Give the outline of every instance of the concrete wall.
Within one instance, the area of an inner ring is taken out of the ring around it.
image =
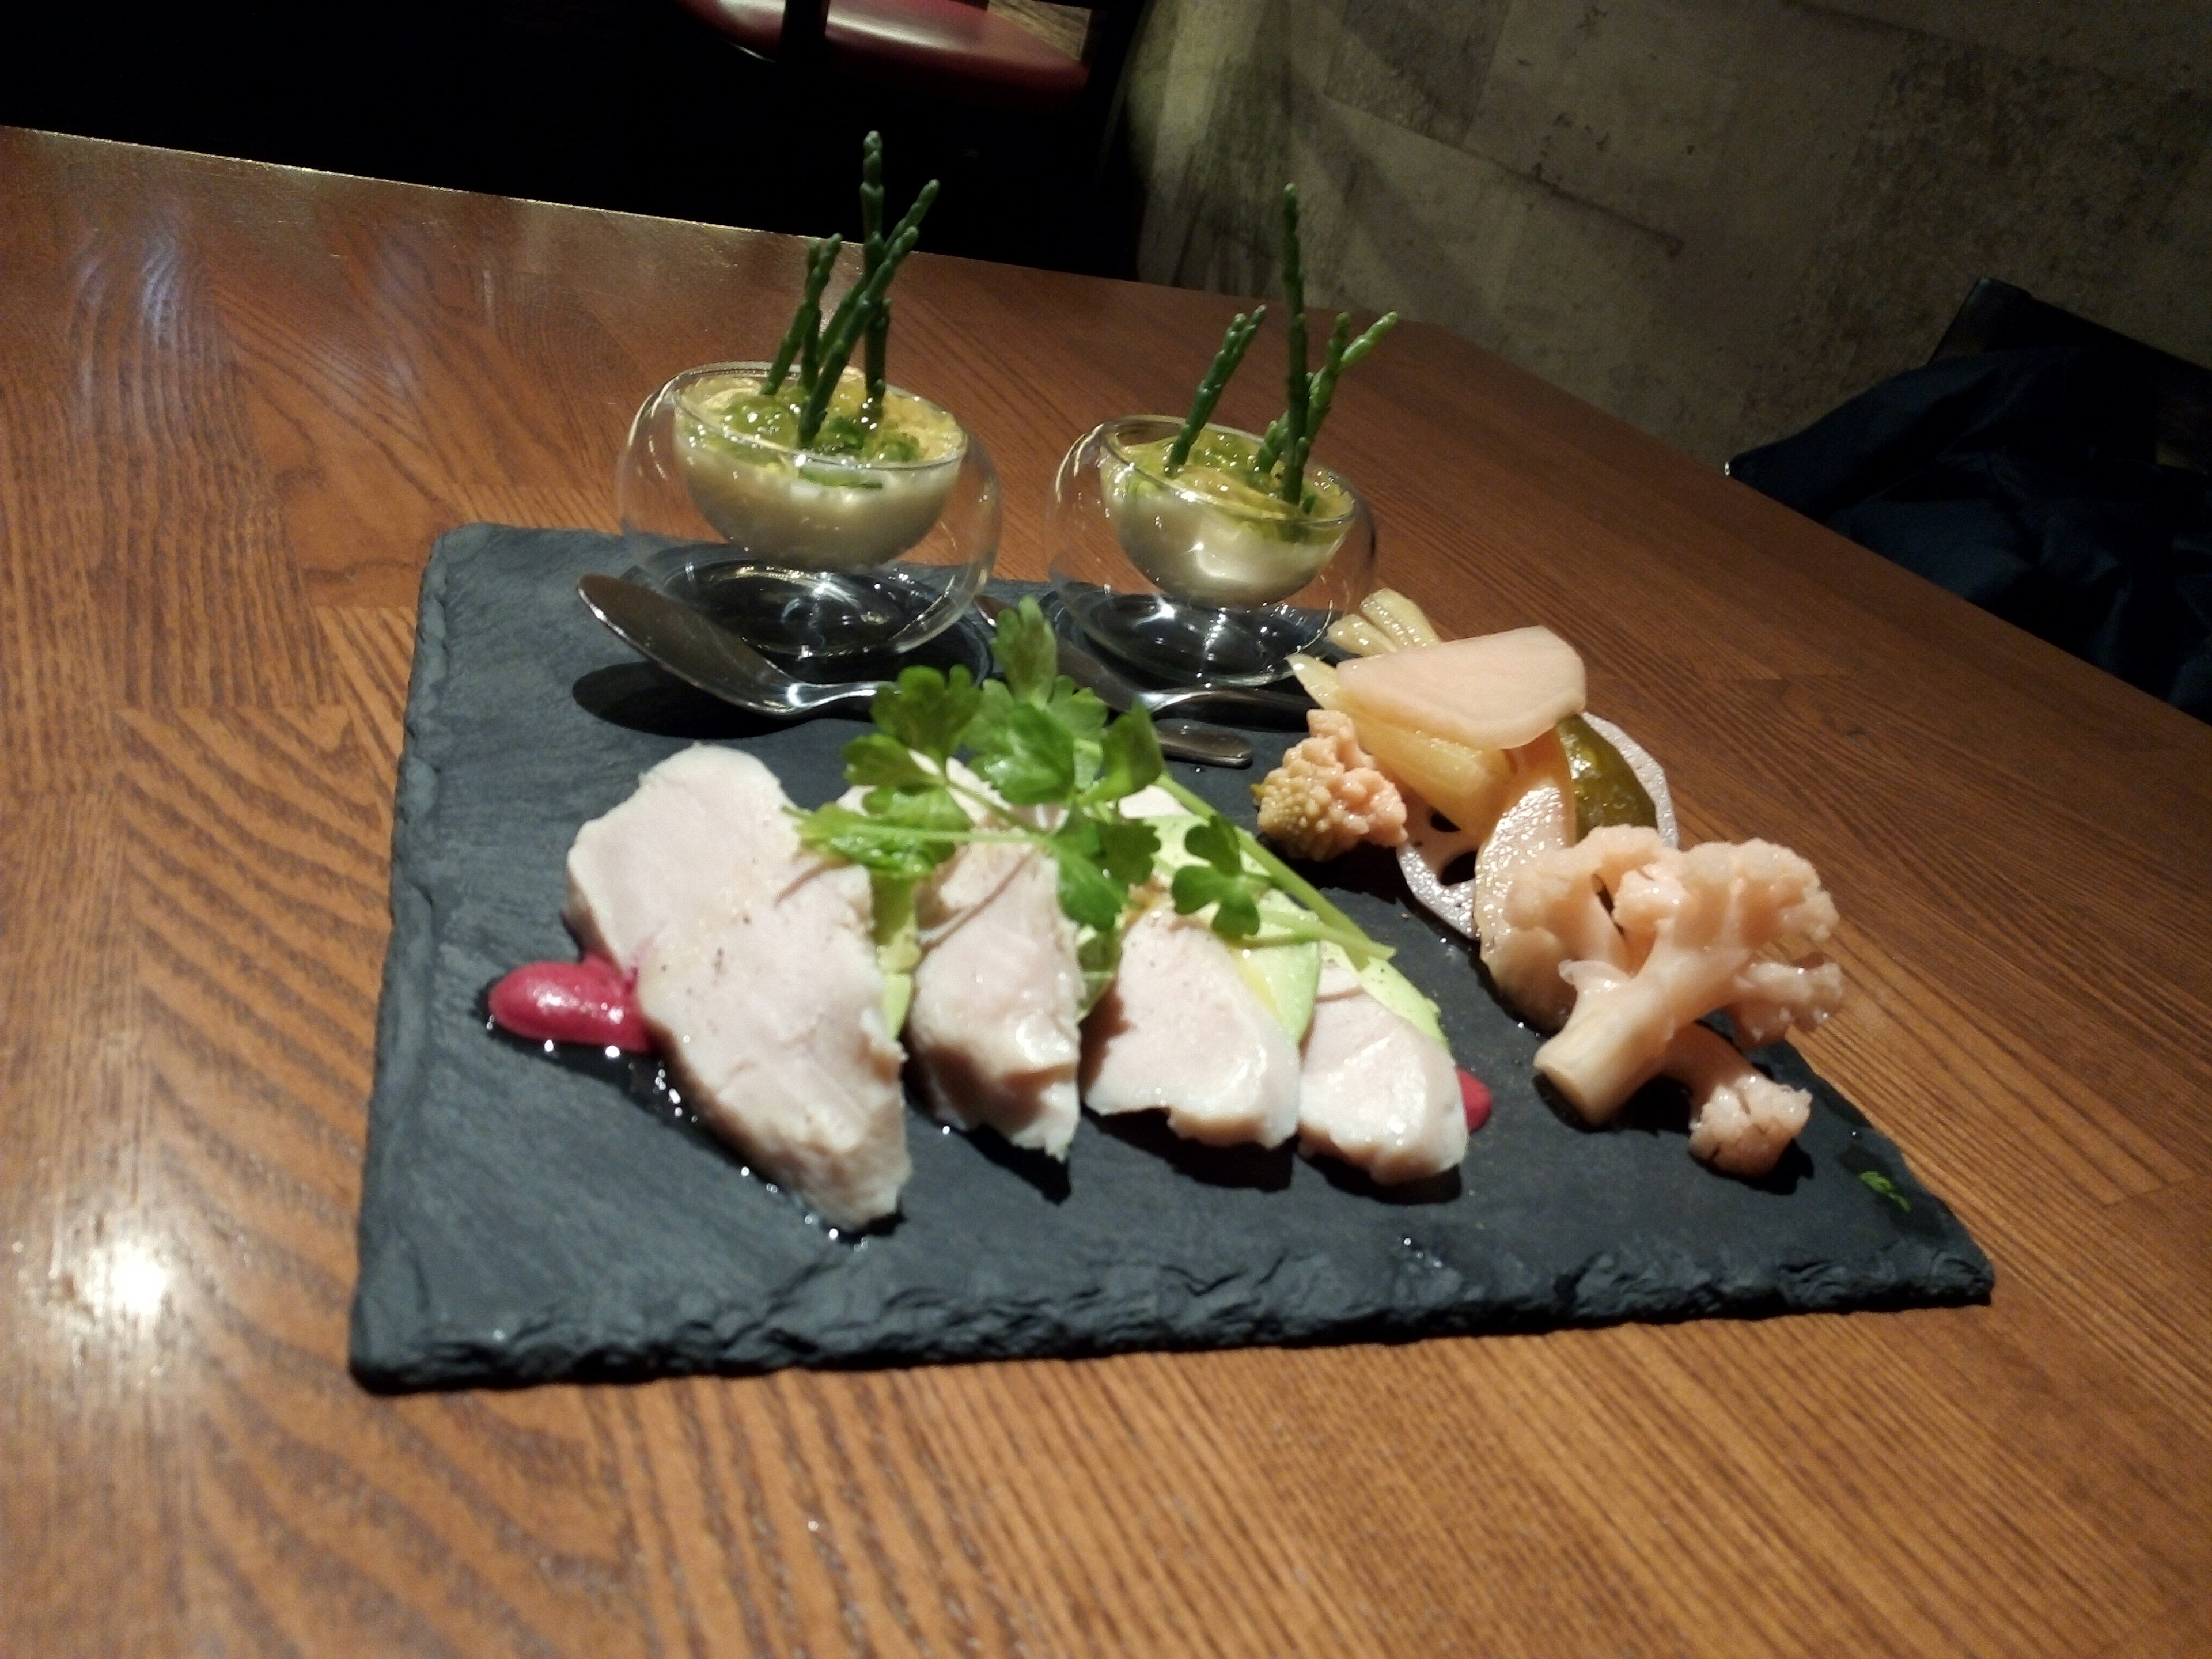
[[[2212,362],[2212,4],[2203,0],[1159,0],[1132,73],[1132,133],[1147,202],[1139,260],[1147,279],[1243,294],[1272,291],[1275,191],[1295,177],[1306,203],[1308,288],[1314,304],[1389,307],[1447,326],[1692,453],[1714,460],[1792,430],[1885,375],[1923,362],[1975,276],[1989,275],[2198,362]]]

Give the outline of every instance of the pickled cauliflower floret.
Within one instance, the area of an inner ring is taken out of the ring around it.
[[[1407,806],[1398,789],[1358,744],[1352,718],[1340,712],[1316,708],[1307,714],[1310,736],[1286,750],[1282,763],[1254,788],[1260,831],[1292,857],[1317,861],[1335,858],[1364,841],[1395,848],[1406,839]]]
[[[1793,1029],[1817,1028],[1841,999],[1841,971],[1811,954],[1835,927],[1835,908],[1807,860],[1766,842],[1713,843],[1677,852],[1649,829],[1617,825],[1534,854],[1512,878],[1498,922],[1485,933],[1485,960],[1504,996],[1538,1023],[1560,1030],[1537,1054],[1536,1066],[1589,1121],[1603,1122],[1647,1079],[1662,1074],[1684,1083],[1692,1098],[1691,1152],[1713,1166],[1742,1176],[1765,1174],[1809,1118],[1810,1096],[1768,1079],[1698,1019],[1715,1010],[1729,1012],[1741,1048],[1760,1047]]]
[[[1661,1073],[1685,1085],[1692,1101],[1690,1152],[1699,1159],[1729,1173],[1755,1177],[1769,1171],[1809,1120],[1811,1101],[1808,1092],[1775,1081],[1756,1069],[1741,1054],[1708,1026],[1694,1024],[1682,1027],[1671,1041]]]
[[[1837,1007],[1842,991],[1840,970],[1814,954],[1836,926],[1836,909],[1809,863],[1790,850],[1763,842],[1706,843],[1682,851],[1651,846],[1648,831],[1608,827],[1594,832],[1576,847],[1535,860],[1509,895],[1508,913],[1536,920],[1547,870],[1556,859],[1582,862],[1610,897],[1610,919],[1625,948],[1625,961],[1570,958],[1559,971],[1577,988],[1575,1005],[1560,1030],[1538,1052],[1536,1067],[1592,1121],[1606,1119],[1644,1082],[1661,1071],[1675,1032],[1717,1009],[1729,1013],[1741,1048],[1757,1048],[1796,1029],[1814,1030]],[[1636,864],[1608,856],[1614,842],[1629,839],[1646,857]],[[1560,896],[1566,922],[1589,901],[1577,893]],[[1525,884],[1530,901],[1517,907]]]
[[[1563,970],[1570,963],[1599,963],[1626,969],[1632,966],[1630,950],[1601,895],[1615,890],[1626,876],[1672,850],[1654,829],[1620,825],[1597,831],[1577,842],[1535,854],[1513,877],[1503,900],[1506,927],[1485,941],[1484,961],[1502,995],[1525,1016],[1550,1030],[1565,1024],[1577,999],[1576,985]]]

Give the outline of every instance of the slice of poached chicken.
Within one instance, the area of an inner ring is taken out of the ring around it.
[[[1027,845],[977,842],[963,848],[918,892],[915,908],[921,951],[903,1036],[915,1060],[923,1095],[939,1120],[968,1129],[988,1125],[1016,1146],[1064,1159],[1078,1121],[1079,1009],[1083,987],[1075,928],[1060,907],[1055,866],[1048,856]]]
[[[898,1075],[903,1055],[884,1024],[883,978],[872,935],[870,881],[865,870],[823,860],[800,848],[781,786],[760,761],[735,750],[699,744],[646,772],[630,799],[580,830],[568,856],[567,920],[585,944],[636,977],[638,1005],[683,1092],[712,1128],[738,1148],[767,1178],[789,1185],[829,1222],[856,1226],[892,1212],[909,1169]]]
[[[1364,1169],[1377,1183],[1394,1184],[1422,1179],[1457,1167],[1466,1155],[1468,1138],[1456,1070],[1447,1050],[1370,993],[1347,963],[1326,953],[1311,1023],[1304,1040],[1298,1127],[1302,1152],[1330,1156]]]
[[[1084,1101],[1101,1115],[1164,1109],[1176,1133],[1210,1144],[1279,1145],[1297,1127],[1301,1066],[1297,1048],[1240,970],[1229,948],[1201,921],[1176,915],[1166,902],[1156,902],[1127,925],[1114,981],[1084,1024]]]

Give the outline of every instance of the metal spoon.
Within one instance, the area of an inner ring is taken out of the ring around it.
[[[1255,688],[1200,685],[1156,690],[1142,688],[1062,633],[1055,631],[1058,670],[1119,712],[1140,705],[1154,716],[1178,708],[1205,708],[1223,716],[1240,717],[1255,725],[1304,732],[1312,702],[1303,694]],[[976,600],[978,611],[994,622],[1007,603],[984,594]]]
[[[864,717],[883,681],[824,684],[800,680],[782,671],[729,629],[693,608],[635,583],[594,573],[580,579],[578,594],[597,619],[635,651],[688,684],[735,706],[772,718],[801,720],[838,712]],[[1161,749],[1168,755],[1206,764],[1243,769],[1252,763],[1251,743],[1233,732],[1195,722],[1168,720],[1157,724]]]

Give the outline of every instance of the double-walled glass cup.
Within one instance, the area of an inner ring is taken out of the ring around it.
[[[1104,422],[1076,442],[1060,465],[1054,489],[1052,580],[1071,617],[1091,641],[1126,662],[1167,680],[1229,685],[1264,684],[1285,673],[1289,654],[1312,647],[1334,618],[1356,604],[1371,586],[1376,545],[1371,517],[1358,494],[1328,468],[1309,466],[1310,512],[1248,490],[1208,489],[1189,468],[1170,477],[1160,453],[1182,424],[1168,416],[1130,416]],[[1258,437],[1211,427],[1207,432],[1256,449]]]
[[[965,611],[988,576],[997,552],[1001,511],[997,476],[978,441],[937,404],[897,388],[886,388],[885,421],[915,439],[913,459],[799,449],[744,426],[736,413],[764,383],[765,363],[703,365],[675,375],[639,408],[617,475],[618,512],[637,567],[649,585],[708,612],[769,655],[835,675],[860,658],[910,650],[949,627]],[[840,396],[857,404],[859,372],[848,368]]]

